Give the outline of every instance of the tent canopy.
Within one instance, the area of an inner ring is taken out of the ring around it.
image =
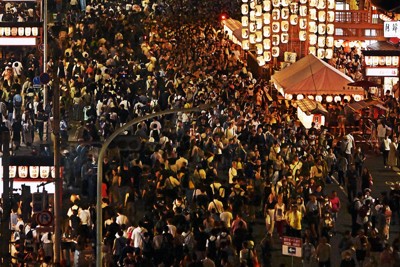
[[[347,85],[354,81],[349,77],[332,66],[313,55],[311,54],[303,58],[286,68],[278,72],[272,76],[272,80],[279,91],[284,94],[296,94],[319,95],[327,94],[332,95],[347,94],[345,95],[356,94],[363,95],[364,92],[362,88],[358,87],[351,87]]]
[[[328,113],[328,112],[322,105],[322,104],[314,100],[307,99],[304,99],[296,101],[297,106],[305,113],[309,115],[310,114],[320,114],[327,115]]]
[[[384,106],[384,102],[383,102],[378,99],[370,99],[372,100],[368,100],[364,101],[364,100],[352,103],[351,103],[345,107],[347,107],[354,111],[362,110],[363,109],[373,106],[375,106],[381,109],[386,110],[388,109]]]

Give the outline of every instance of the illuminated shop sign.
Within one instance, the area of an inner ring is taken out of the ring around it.
[[[398,76],[398,72],[399,73],[397,68],[366,68],[366,76],[382,76],[386,77],[391,76]]]
[[[394,38],[392,37],[400,38],[400,21],[386,21],[388,22],[384,22],[384,37],[387,38]]]

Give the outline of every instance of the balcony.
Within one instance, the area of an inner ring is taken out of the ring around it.
[[[383,25],[383,21],[379,19],[378,14],[368,11],[341,10],[336,12],[335,17],[335,39],[344,39],[352,41],[361,40],[372,40],[383,41],[387,39],[384,36]]]

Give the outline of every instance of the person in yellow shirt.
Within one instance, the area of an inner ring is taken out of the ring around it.
[[[297,237],[301,238],[301,234],[302,226],[301,224],[302,220],[302,215],[301,211],[298,210],[298,206],[296,204],[292,204],[290,209],[288,213],[287,211],[286,217],[288,228],[288,236]]]

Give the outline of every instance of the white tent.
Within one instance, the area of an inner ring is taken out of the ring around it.
[[[364,90],[360,87],[353,87],[346,85],[354,81],[349,77],[332,66],[313,55],[311,54],[303,58],[286,68],[276,73],[272,77],[272,81],[274,82],[275,86],[282,95],[289,94],[320,95],[337,95],[341,94],[348,95],[359,95],[363,96]]]

